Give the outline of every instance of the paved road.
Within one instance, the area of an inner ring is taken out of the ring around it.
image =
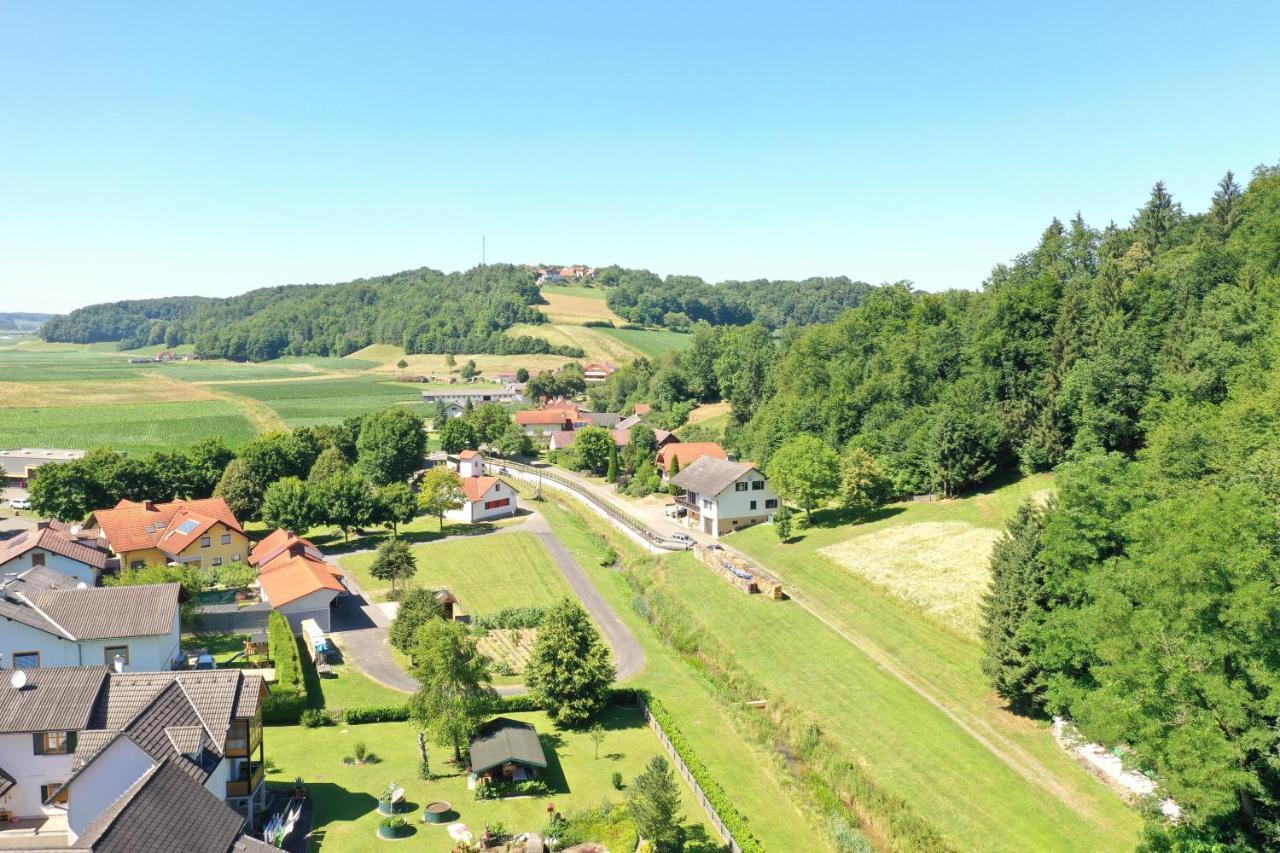
[[[399,666],[388,646],[387,635],[390,619],[379,605],[370,603],[353,576],[346,574],[347,585],[353,594],[336,599],[330,629],[354,665],[375,681],[391,688],[411,692],[417,688],[417,682]],[[643,669],[645,661],[644,653],[636,637],[601,596],[581,567],[559,539],[544,517],[534,512],[523,524],[502,528],[481,537],[495,536],[513,532],[531,533],[542,541],[583,605],[600,627],[613,652],[618,680],[628,678]],[[525,692],[522,685],[498,687],[499,694],[513,695]]]

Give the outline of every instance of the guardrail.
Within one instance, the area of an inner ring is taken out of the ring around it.
[[[606,515],[631,529],[656,547],[674,551],[682,551],[690,548],[692,543],[682,542],[663,536],[610,502],[602,499],[570,478],[566,477],[547,467],[541,467],[506,459],[484,456],[486,465],[510,468],[548,480],[581,496]]]

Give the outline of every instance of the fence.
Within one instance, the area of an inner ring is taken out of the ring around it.
[[[724,822],[687,765],[678,752],[660,723],[651,713],[646,702],[641,700],[640,705],[647,722],[656,734],[677,770],[690,786],[698,803],[702,806],[710,822],[726,844],[730,853],[742,853],[742,847]]]
[[[510,468],[548,480],[582,497],[607,516],[634,531],[655,547],[676,551],[685,550],[690,547],[689,543],[673,540],[659,534],[612,503],[603,500],[573,480],[549,469],[503,459],[485,457],[486,464],[504,468]]]

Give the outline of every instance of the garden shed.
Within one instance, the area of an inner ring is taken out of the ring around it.
[[[470,746],[471,773],[475,777],[494,782],[536,779],[547,766],[547,760],[535,727],[531,724],[504,717],[499,717],[481,726]]]

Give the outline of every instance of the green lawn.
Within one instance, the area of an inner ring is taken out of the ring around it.
[[[587,287],[580,285],[564,285],[542,284],[539,291],[544,294],[590,298],[602,300],[606,299],[607,295],[604,289],[599,287]]]
[[[818,549],[895,526],[949,521],[996,529],[1024,498],[1052,487],[1047,475],[1014,482],[958,501],[890,506],[869,522],[852,525],[836,511],[815,514],[816,526],[802,532],[799,541],[782,546],[771,527],[763,526],[734,535],[727,540],[781,575],[790,590],[828,624],[796,606],[743,597],[684,554],[673,558],[683,596],[699,602],[702,621],[716,636],[746,635],[753,640],[740,646],[740,661],[756,677],[780,694],[823,697],[809,706],[826,731],[859,757],[882,786],[908,800],[962,848],[1063,850],[1132,848],[1139,825],[1139,817],[1058,748],[1045,726],[1003,711],[980,672],[980,647],[959,632],[925,616],[820,553]],[[891,672],[889,666],[946,709],[945,713]],[[998,754],[1047,785],[1033,784],[1013,770]],[[985,746],[969,732],[979,733],[991,747]]]
[[[236,447],[254,434],[253,427],[230,402],[219,400],[202,400],[189,402],[25,408],[0,408],[0,447],[41,447],[86,448],[103,445],[135,454],[143,454],[164,449],[184,448],[203,438],[220,436],[230,447]]]
[[[650,626],[632,609],[633,593],[620,572],[599,566],[602,536],[620,551],[630,547],[627,540],[596,516],[586,513],[568,498],[553,494],[537,506],[622,621],[638,636],[646,656],[646,668],[627,685],[647,688],[663,702],[696,753],[747,820],[766,851],[824,851],[832,848],[791,796],[778,752],[766,751],[744,737],[737,729],[733,714],[745,712],[723,706],[713,692],[675,652],[661,643]],[[743,637],[742,632],[734,631],[730,637]]]
[[[611,328],[598,328],[599,331],[641,352],[648,357],[654,358],[670,351],[681,351],[691,345],[691,335],[664,330],[646,330]]]
[[[463,612],[472,615],[480,615],[507,607],[550,604],[571,594],[563,575],[541,542],[533,535],[515,532],[498,535],[483,535],[463,540],[443,541],[415,546],[413,550],[419,569],[412,583],[427,588],[447,588],[458,598]],[[340,565],[354,575],[366,594],[374,600],[384,600],[390,584],[375,579],[367,572],[374,556],[371,552],[343,557]]]
[[[316,829],[310,849],[334,853],[355,853],[388,849],[377,837],[377,796],[393,781],[406,789],[404,814],[415,832],[405,846],[409,849],[449,850],[452,846],[445,827],[419,824],[423,805],[440,799],[453,805],[457,820],[466,823],[478,837],[486,824],[502,821],[508,832],[540,831],[546,822],[549,803],[563,813],[596,806],[604,800],[622,802],[626,793],[614,790],[610,780],[614,772],[622,773],[624,784],[636,776],[651,757],[662,753],[658,740],[636,709],[610,708],[600,718],[606,734],[596,759],[596,747],[584,731],[556,730],[544,713],[523,713],[507,715],[536,725],[548,759],[546,778],[554,792],[549,796],[477,801],[466,786],[466,776],[449,763],[450,750],[430,745],[431,768],[443,777],[430,781],[419,780],[416,732],[408,723],[386,723],[318,729],[294,726],[268,728],[264,735],[265,751],[275,770],[267,775],[271,784],[285,786],[301,775],[315,803]],[[683,816],[702,842],[686,849],[708,853],[719,846],[705,840],[712,834],[684,783]],[[362,765],[345,765],[342,758],[352,755],[356,742],[362,742],[378,761]]]

